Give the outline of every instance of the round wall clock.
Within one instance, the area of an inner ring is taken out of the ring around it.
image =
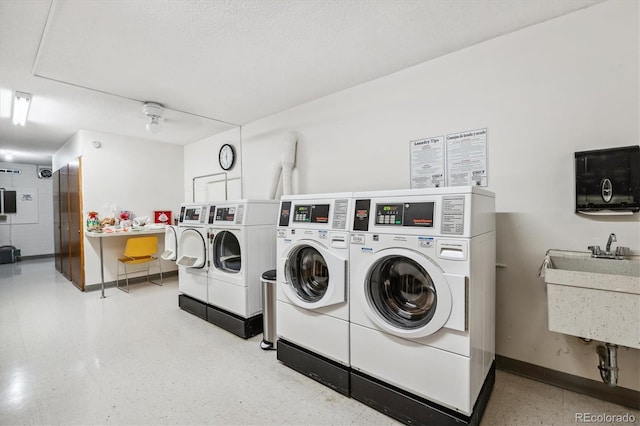
[[[219,164],[222,169],[226,171],[231,169],[235,163],[235,151],[232,145],[228,144],[224,144],[220,149],[219,154]]]

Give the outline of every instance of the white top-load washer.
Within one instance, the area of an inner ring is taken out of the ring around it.
[[[235,201],[223,201],[215,203],[208,221],[208,242],[210,262],[208,273],[208,304],[244,318],[249,318],[262,313],[261,276],[265,271],[275,269],[275,228],[279,200],[237,200]]]
[[[351,369],[470,417],[476,401],[494,360],[495,235],[494,194],[477,187],[441,188],[354,193],[354,217],[350,242],[351,350]],[[351,380],[356,389],[354,398],[358,399],[358,381]],[[360,397],[369,401],[370,395]]]
[[[281,198],[280,214],[277,233],[277,288],[276,329],[280,339],[304,348],[312,353],[329,359],[345,366],[349,366],[349,306],[348,291],[349,227],[352,209],[352,193],[330,193],[326,194],[288,195]],[[278,343],[279,353],[282,345]]]
[[[185,295],[206,303],[207,299],[208,244],[206,222],[209,212],[209,205],[201,203],[183,203],[180,210],[178,230],[178,246],[176,260],[179,270],[179,290]]]

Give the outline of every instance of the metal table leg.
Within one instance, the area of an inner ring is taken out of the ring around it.
[[[100,254],[101,277],[101,297],[99,298],[103,299],[105,298],[104,289],[104,273],[103,252],[103,238],[99,238]]]

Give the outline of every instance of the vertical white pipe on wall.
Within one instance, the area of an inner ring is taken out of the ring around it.
[[[276,199],[280,182],[282,182],[282,195],[288,195],[292,194],[292,173],[295,166],[296,150],[298,138],[296,133],[290,132],[285,135],[283,143],[284,147],[280,165],[276,166],[274,170],[270,193],[272,199]]]

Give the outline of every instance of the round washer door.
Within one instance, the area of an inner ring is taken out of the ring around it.
[[[426,257],[411,251],[398,249],[389,249],[376,253],[372,257],[363,283],[357,283],[364,286],[366,301],[365,312],[370,319],[385,331],[398,336],[410,338],[426,337],[440,330],[448,320],[452,306],[451,292],[442,271]]]
[[[292,303],[302,308],[313,309],[346,302],[346,287],[345,283],[346,271],[346,260],[314,241],[298,241],[288,252],[285,258],[284,270],[285,276],[284,289],[285,293]]]
[[[181,266],[200,269],[204,268],[206,264],[207,248],[204,235],[199,230],[192,228],[183,228],[180,233],[178,245],[178,254],[176,263]]]
[[[218,231],[213,240],[211,256],[215,268],[223,272],[236,274],[241,271],[242,263],[240,243],[237,237],[234,233],[225,230],[225,231]]]

